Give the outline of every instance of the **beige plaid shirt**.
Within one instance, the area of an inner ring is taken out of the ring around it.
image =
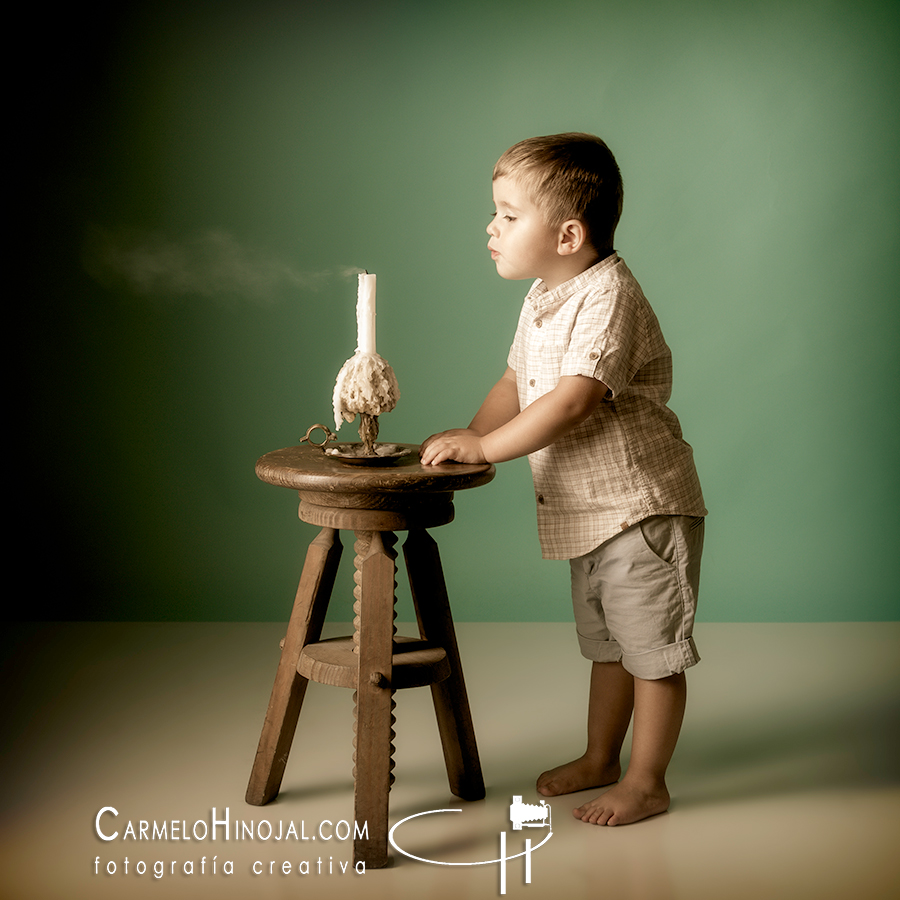
[[[656,514],[706,515],[691,448],[683,439],[679,421],[666,404],[671,394],[672,372],[671,354],[652,309],[624,261],[614,254],[552,291],[539,279],[526,296],[507,364],[516,372],[519,402],[521,410],[555,387],[561,376],[584,375],[602,381],[609,389],[606,398],[588,419],[555,443],[529,456],[534,481],[539,535],[544,558],[569,559],[585,554],[630,525]]]

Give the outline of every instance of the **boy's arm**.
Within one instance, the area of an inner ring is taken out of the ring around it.
[[[481,436],[508,422],[519,413],[518,397],[514,370],[508,367],[501,378],[490,391],[467,429],[453,429],[430,436],[420,446],[420,456],[424,461],[431,462],[431,454],[426,454],[427,448],[439,439],[448,441],[452,438],[462,435],[472,435]]]
[[[595,379],[580,375],[562,377],[555,388],[505,422],[488,416],[488,398],[471,425],[480,427],[443,433],[430,438],[423,447],[421,458],[423,464],[437,464],[450,460],[467,463],[502,462],[523,456],[543,448],[562,437],[592,414],[607,393],[607,387]],[[488,431],[479,434],[481,426],[490,424],[494,426]],[[505,374],[494,390],[504,382]]]
[[[513,419],[520,412],[519,405],[515,371],[508,366],[503,375],[491,390],[467,429],[481,436],[488,434]]]

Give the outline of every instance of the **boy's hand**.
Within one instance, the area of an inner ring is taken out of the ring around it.
[[[420,447],[420,460],[423,465],[436,465],[450,460],[462,463],[477,464],[486,462],[481,445],[481,436],[469,429],[453,429],[429,437]]]

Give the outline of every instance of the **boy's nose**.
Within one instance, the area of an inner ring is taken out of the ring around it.
[[[490,236],[495,236],[495,220],[492,218],[486,227],[486,231]]]

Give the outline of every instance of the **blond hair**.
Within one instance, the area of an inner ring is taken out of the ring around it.
[[[591,245],[598,251],[612,251],[615,230],[621,215],[624,194],[622,178],[613,154],[601,138],[585,133],[565,133],[525,139],[503,153],[494,168],[493,179],[510,176],[524,187],[551,227],[556,228],[568,219],[578,219],[585,224]]]

